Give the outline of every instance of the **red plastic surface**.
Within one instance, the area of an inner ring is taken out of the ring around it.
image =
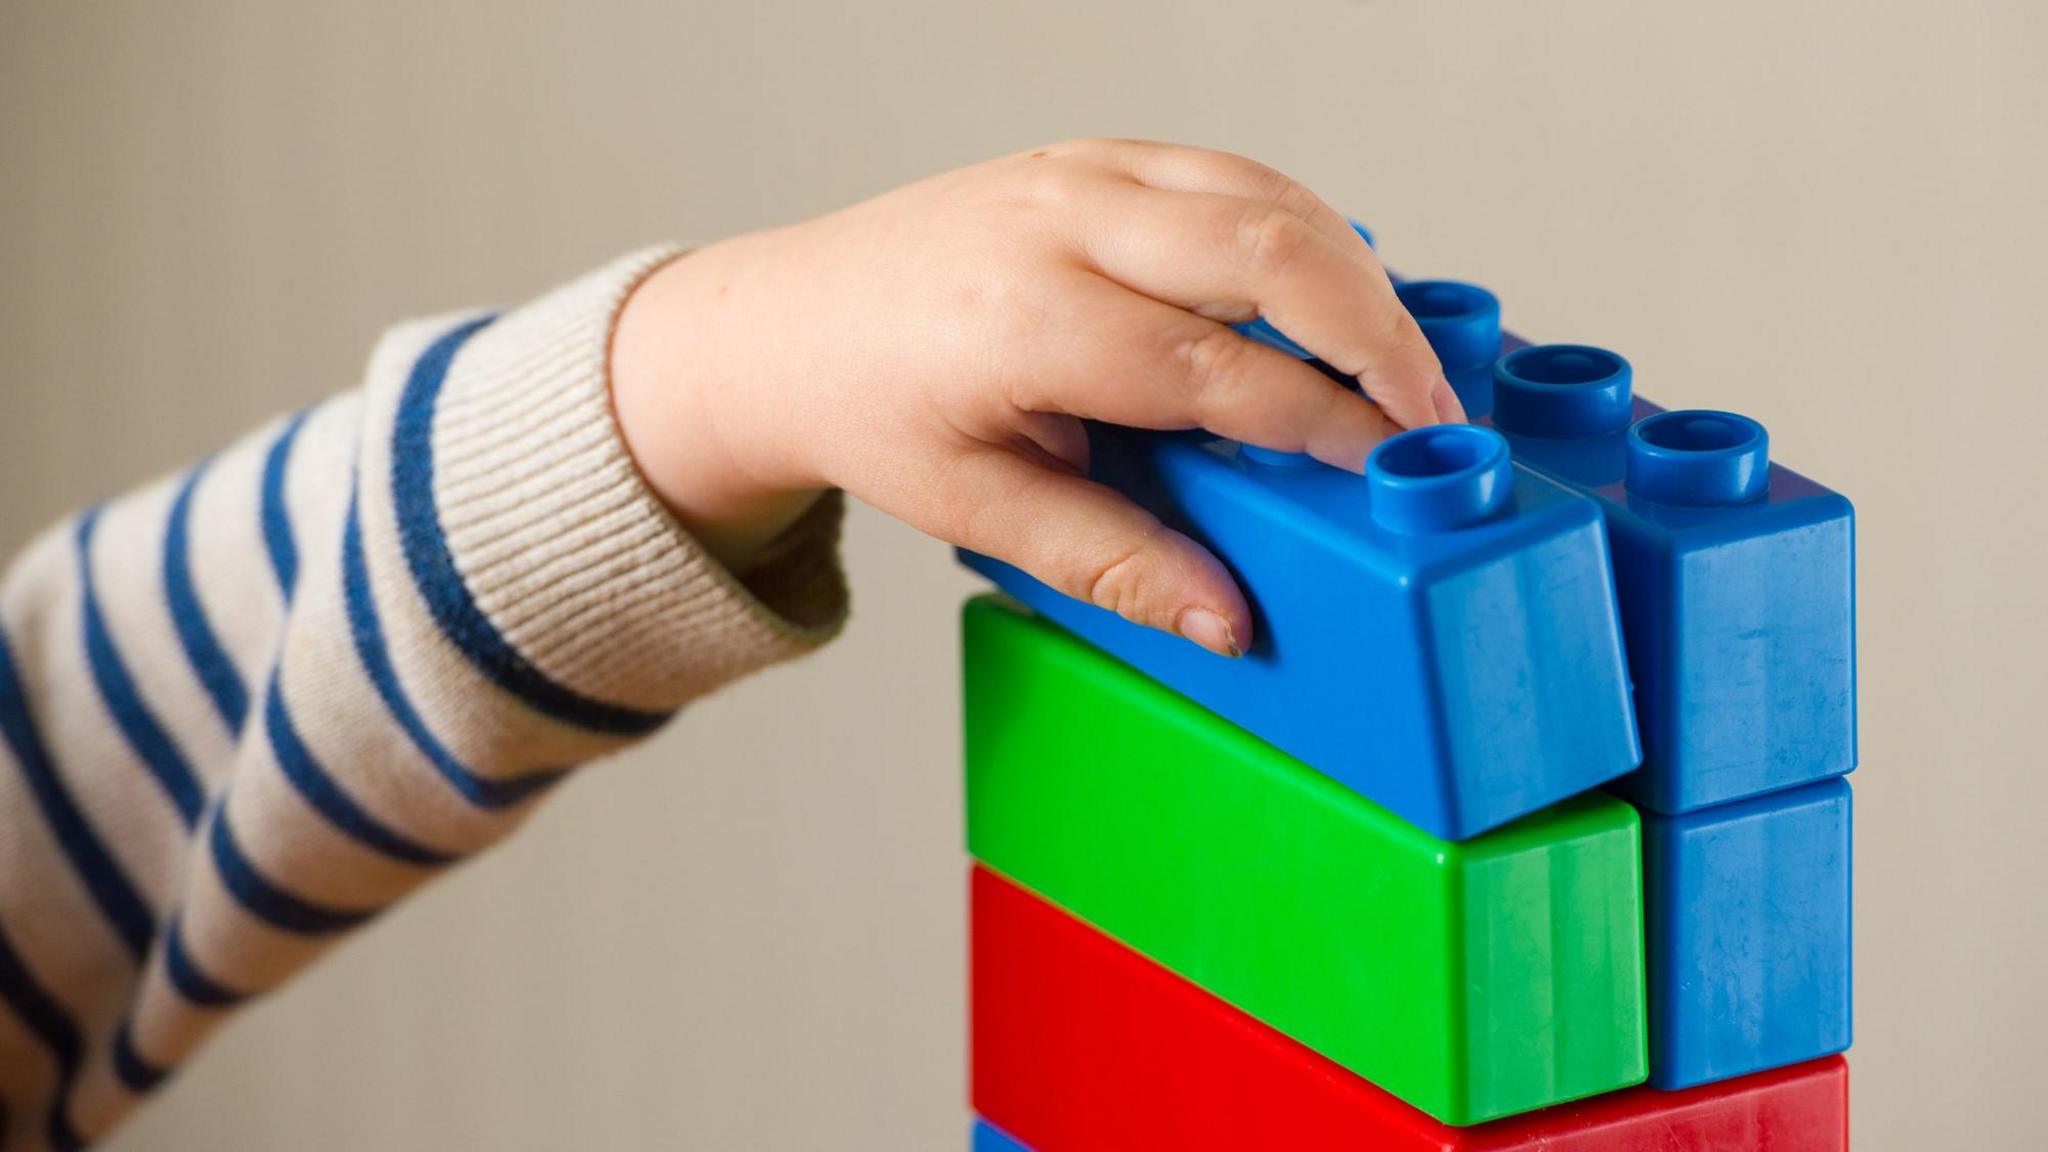
[[[1675,1093],[1638,1088],[1469,1128],[1444,1126],[995,874],[975,866],[972,877],[972,1097],[977,1112],[1039,1152],[1237,1152],[1266,1148],[1308,1152],[1846,1152],[1848,1071],[1841,1057],[1833,1057]]]

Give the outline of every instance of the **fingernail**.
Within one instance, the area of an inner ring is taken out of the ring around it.
[[[1231,627],[1220,615],[1203,608],[1190,608],[1183,611],[1177,625],[1180,636],[1216,654],[1235,658],[1243,655]]]

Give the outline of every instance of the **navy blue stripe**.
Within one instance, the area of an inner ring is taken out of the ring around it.
[[[117,1076],[128,1089],[137,1094],[147,1094],[160,1084],[168,1071],[152,1064],[135,1049],[129,1021],[124,1019],[116,1034],[111,1058]]]
[[[278,681],[273,677],[265,697],[265,723],[273,753],[283,773],[305,800],[340,830],[360,844],[399,861],[424,866],[439,866],[453,862],[457,857],[426,846],[387,826],[359,805],[320,764],[297,733]]]
[[[182,482],[170,511],[165,534],[162,579],[170,614],[191,669],[207,693],[230,733],[239,733],[248,709],[248,693],[244,682],[213,631],[200,600],[190,566],[189,520],[196,488],[210,466],[210,460],[194,468]]]
[[[568,773],[568,769],[549,769],[506,779],[480,777],[459,761],[433,734],[405,692],[388,651],[362,545],[358,505],[352,499],[343,537],[345,598],[354,644],[366,673],[391,714],[419,751],[462,797],[480,808],[499,809],[514,805],[562,780]]]
[[[275,886],[256,869],[243,853],[230,828],[227,811],[224,806],[216,811],[209,836],[212,859],[227,890],[248,913],[282,930],[308,936],[329,935],[351,930],[373,918],[378,910],[340,910],[304,900]]]
[[[287,508],[285,490],[289,461],[296,440],[310,413],[301,411],[290,419],[266,455],[262,476],[260,515],[265,544],[272,567],[285,598],[289,602],[295,592],[298,569],[298,555]]]
[[[491,321],[488,317],[461,325],[434,342],[414,364],[397,412],[393,436],[393,485],[395,509],[402,543],[413,578],[442,632],[494,683],[543,714],[594,732],[621,735],[643,735],[663,725],[671,713],[636,709],[592,699],[554,681],[519,654],[476,605],[451,556],[434,499],[433,418],[437,399],[455,355],[468,339]]]
[[[139,964],[146,959],[155,919],[135,886],[97,836],[59,776],[42,743],[5,632],[0,627],[0,729],[32,792],[44,819],[60,847],[101,910]]]
[[[48,1120],[48,1141],[62,1152],[80,1148],[83,1142],[70,1125],[66,1104],[82,1058],[83,1044],[81,1031],[69,1014],[35,978],[14,949],[3,928],[0,928],[0,1000],[50,1052],[58,1067],[58,1081]]]
[[[187,1001],[201,1008],[223,1008],[236,1006],[248,999],[250,994],[227,987],[206,973],[191,955],[184,939],[181,918],[173,917],[165,936],[164,961],[167,976],[174,989]]]
[[[81,592],[84,645],[93,678],[105,705],[128,744],[176,806],[188,830],[195,826],[204,805],[204,793],[195,772],[145,703],[110,634],[98,602],[91,560],[91,546],[99,514],[95,507],[80,518],[76,532],[77,560]]]

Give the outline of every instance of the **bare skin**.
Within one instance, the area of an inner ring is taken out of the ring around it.
[[[1064,592],[1231,656],[1253,642],[1245,597],[1212,554],[1116,494],[1087,480],[1083,418],[1156,429],[1197,428],[1358,472],[1373,445],[1398,430],[1465,418],[1437,363],[1374,254],[1339,214],[1296,182],[1240,156],[1140,141],[1082,141],[1051,146],[934,177],[809,222],[728,239],[663,266],[632,294],[614,337],[612,386],[628,448],[657,493],[718,558],[738,571],[828,489],[838,487],[934,536],[1011,562]],[[1263,314],[1316,355],[1361,381],[1361,397],[1287,355],[1239,337],[1227,325]]]

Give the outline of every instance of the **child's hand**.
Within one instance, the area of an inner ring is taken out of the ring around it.
[[[1060,590],[1228,654],[1252,641],[1246,602],[1217,559],[1116,494],[1084,479],[1087,448],[1080,417],[1155,429],[1201,428],[1357,471],[1373,445],[1398,429],[1464,418],[1436,360],[1373,253],[1337,213],[1300,185],[1242,157],[1148,142],[1089,141],[1055,146],[939,176],[802,225],[732,238],[667,265],[636,291],[621,319],[613,357],[613,389],[626,440],[653,487],[714,553],[736,568],[835,485],[931,534],[1015,564]],[[1363,398],[1289,356],[1239,337],[1226,325],[1263,314],[1323,360],[1361,379]]]

